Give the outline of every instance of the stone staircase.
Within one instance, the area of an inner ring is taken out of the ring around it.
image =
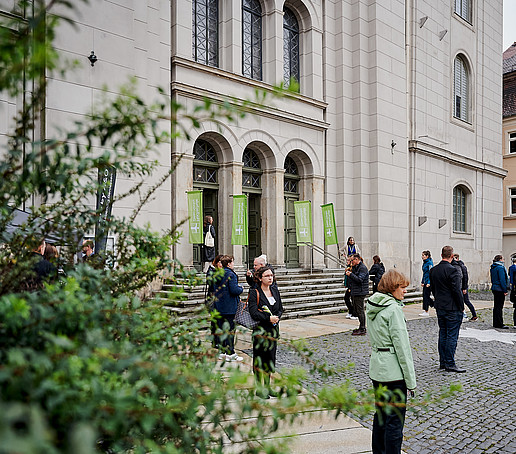
[[[315,270],[311,274],[308,270],[296,269],[276,269],[276,278],[284,309],[283,319],[305,317],[314,315],[333,314],[347,311],[344,301],[345,290],[343,285],[344,269],[337,269]],[[205,292],[204,275],[196,275],[194,284],[180,279],[176,283],[165,282],[161,290],[156,292],[156,296],[163,302],[164,307],[181,318],[191,318],[204,309]],[[413,288],[406,293],[404,304],[418,303],[422,301],[422,292]],[[245,280],[245,272],[237,272],[239,279],[239,284],[245,288],[241,298],[246,300],[249,288]]]

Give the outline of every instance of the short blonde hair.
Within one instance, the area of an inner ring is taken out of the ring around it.
[[[384,274],[379,282],[378,287],[378,291],[382,293],[392,293],[399,287],[405,287],[409,285],[409,281],[406,276],[399,272],[393,269],[391,269]]]

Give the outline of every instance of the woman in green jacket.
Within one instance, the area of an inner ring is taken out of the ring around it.
[[[416,380],[410,344],[404,315],[402,309],[404,296],[409,282],[405,276],[395,270],[390,270],[382,276],[378,286],[378,292],[370,297],[367,306],[368,331],[372,347],[369,372],[376,394],[376,411],[373,423],[372,449],[374,454],[400,454],[403,437],[403,429],[406,409],[407,391],[412,393],[416,386]],[[385,393],[379,388],[387,389],[391,392]]]

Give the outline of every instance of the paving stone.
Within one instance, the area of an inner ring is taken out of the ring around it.
[[[405,424],[403,450],[408,454],[441,453],[447,454],[516,453],[514,406],[516,399],[516,345],[497,341],[481,342],[472,338],[459,338],[456,356],[457,365],[468,370],[463,374],[453,374],[440,371],[437,351],[438,327],[436,318],[408,320],[407,325],[412,346],[418,384],[416,403],[428,392],[435,393],[453,383],[460,383],[463,391],[446,401],[431,401],[425,409],[418,408],[418,414],[408,411]],[[324,380],[315,374],[306,383],[307,388],[316,390],[329,383],[341,383],[349,379],[358,390],[370,387],[368,372],[370,349],[368,336],[357,338],[346,332],[308,339],[307,343],[314,352],[314,359],[336,367],[354,362],[354,368]],[[478,311],[480,320],[476,322],[466,322],[463,326],[483,330],[492,329],[492,309]],[[279,367],[303,367],[302,362],[295,355],[280,347],[277,362]],[[372,429],[372,414],[365,418],[357,420],[365,427]],[[512,308],[504,308],[504,318],[507,323],[512,323]],[[508,331],[514,333],[514,327]]]

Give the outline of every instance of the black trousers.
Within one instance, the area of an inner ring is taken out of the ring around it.
[[[376,392],[381,385],[387,387],[391,392],[389,396],[376,397],[376,410],[373,422],[372,445],[373,454],[400,454],[403,438],[403,431],[406,409],[407,389],[405,381],[399,381],[379,383],[373,380],[373,386]],[[388,406],[387,404],[393,403],[397,406]]]
[[[494,296],[493,320],[493,327],[500,328],[504,326],[503,317],[503,309],[505,300],[505,296],[504,292],[491,290]]]
[[[423,296],[423,309],[426,313],[429,309],[429,307],[433,306],[433,302],[431,298],[431,288],[426,286],[427,285],[423,285],[423,292],[422,290]]]
[[[349,288],[346,291],[344,298],[345,305],[346,305],[348,309],[348,313],[353,316],[356,316],[354,312],[353,306],[351,300],[351,292]]]
[[[358,317],[359,321],[359,329],[366,329],[366,320],[365,313],[364,302],[366,295],[351,295],[353,307],[354,315]]]
[[[235,324],[234,320],[235,314],[221,314],[217,321],[217,326],[219,334],[216,337],[216,342],[221,353],[225,353],[231,355],[235,353],[234,348]]]

